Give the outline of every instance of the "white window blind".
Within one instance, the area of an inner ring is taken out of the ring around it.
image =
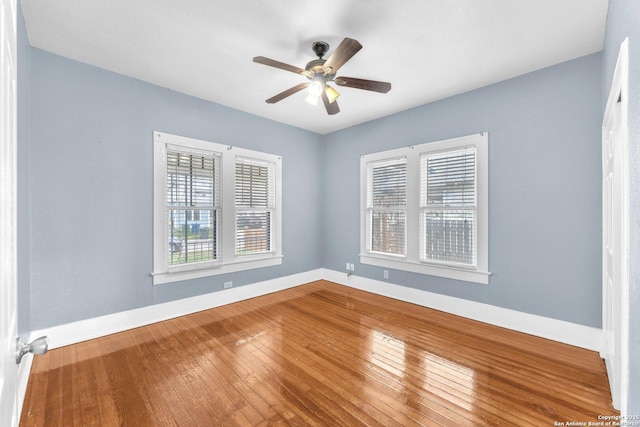
[[[268,252],[272,252],[272,235],[274,212],[276,204],[275,193],[275,164],[260,160],[238,157],[235,166],[235,194],[236,216],[236,255],[247,255]]]
[[[361,208],[360,260],[363,264],[485,284],[489,283],[488,252],[488,132],[481,133],[362,155],[360,160]]]
[[[421,188],[421,257],[422,261],[467,266],[476,266],[476,226],[477,208],[476,185],[476,147],[468,147],[439,152],[422,154],[420,162]]]
[[[217,239],[219,208],[219,157],[211,153],[186,152],[177,147],[168,146],[166,159],[166,204],[168,234],[167,256],[169,265],[176,265],[218,260]]]
[[[154,285],[187,280],[279,265],[282,261],[282,158],[277,155],[159,132],[153,132],[154,148],[153,270],[152,274]]]
[[[368,250],[375,253],[404,256],[406,252],[406,215],[407,193],[407,165],[406,158],[393,159],[369,163],[367,169],[367,195],[368,225],[369,233],[368,240]]]

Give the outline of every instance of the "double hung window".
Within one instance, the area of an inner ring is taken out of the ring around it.
[[[281,263],[281,158],[275,155],[156,132],[154,132],[154,284],[163,283],[274,265]]]
[[[393,256],[404,256],[406,252],[406,222],[407,194],[406,190],[407,178],[407,167],[406,158],[401,158],[377,161],[367,164],[367,228],[371,230],[370,237],[367,241],[369,252]]]
[[[361,263],[481,283],[488,283],[488,134],[483,133],[362,156],[361,165]]]
[[[173,266],[218,260],[217,241],[217,234],[219,207],[219,156],[213,153],[188,150],[178,146],[168,145],[166,149],[166,200],[167,250],[168,264]],[[202,235],[206,232],[207,236],[203,240]]]
[[[236,243],[235,254],[240,255],[257,254],[270,252],[273,244],[272,239],[273,220],[275,211],[275,163],[246,158],[237,158],[235,168]]]
[[[422,154],[420,160],[421,197],[420,210],[420,238],[420,259],[423,261],[463,267],[476,265],[476,226],[477,218],[476,179],[476,147],[472,146],[463,148]]]

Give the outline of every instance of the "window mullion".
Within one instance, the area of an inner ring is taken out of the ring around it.
[[[222,154],[223,164],[221,170],[221,188],[223,188],[221,205],[222,207],[221,214],[222,220],[221,243],[223,262],[225,263],[234,262],[236,258],[235,253],[236,214],[237,210],[235,202],[235,193],[234,189],[236,184],[235,171],[235,154],[230,151],[227,151]]]
[[[409,149],[407,156],[407,190],[406,217],[407,225],[406,230],[407,234],[406,239],[406,259],[410,262],[418,262],[420,257],[419,249],[420,241],[420,237],[418,232],[420,219],[419,210],[420,182],[419,153],[414,149]]]

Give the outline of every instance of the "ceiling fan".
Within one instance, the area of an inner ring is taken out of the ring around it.
[[[363,47],[356,39],[345,38],[326,61],[323,57],[329,49],[329,44],[323,41],[317,41],[312,44],[312,49],[319,58],[309,62],[304,69],[261,56],[253,57],[254,62],[292,72],[305,76],[309,81],[301,83],[278,94],[266,100],[266,102],[272,104],[280,101],[285,98],[302,90],[308,88],[307,102],[316,106],[319,98],[321,98],[329,115],[337,114],[340,110],[336,101],[340,95],[329,83],[333,82],[335,85],[383,93],[387,93],[391,88],[391,83],[348,77],[336,76],[337,71]]]

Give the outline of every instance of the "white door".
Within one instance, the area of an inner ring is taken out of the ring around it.
[[[628,211],[629,207],[628,190],[627,74],[627,40],[621,47],[611,89],[605,111],[602,130],[603,202],[603,327],[604,340],[602,354],[606,364],[614,407],[625,413],[627,402],[628,354],[628,284]]]
[[[17,411],[17,376],[16,353],[17,319],[17,243],[16,208],[17,204],[16,175],[17,166],[16,153],[16,11],[16,0],[0,0],[0,426],[16,426],[19,418]]]

